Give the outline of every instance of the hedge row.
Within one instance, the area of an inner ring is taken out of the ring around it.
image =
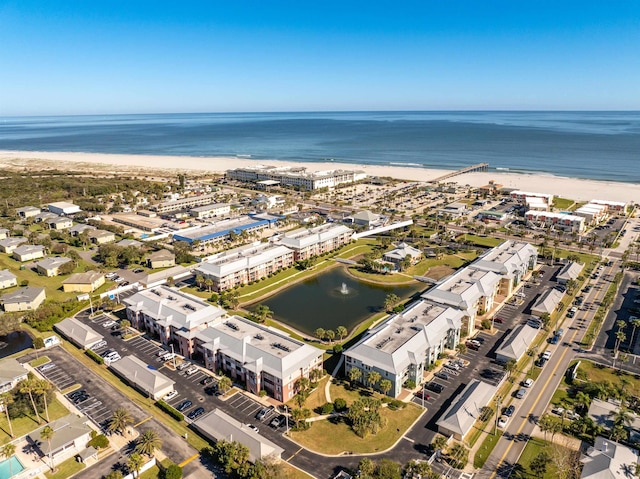
[[[89,349],[85,351],[85,354],[99,364],[104,364],[104,359],[99,355],[93,351]]]
[[[156,404],[161,409],[178,421],[180,421],[184,420],[184,415],[173,407],[167,403],[162,400],[158,400]]]

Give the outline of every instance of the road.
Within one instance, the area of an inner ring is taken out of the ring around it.
[[[610,280],[620,268],[620,264],[616,261],[611,267],[605,267],[604,271],[594,283],[593,287],[586,297],[584,304],[591,306],[586,310],[580,310],[573,319],[567,318],[563,326],[567,332],[562,343],[549,346],[548,350],[553,352],[550,360],[543,370],[515,416],[508,424],[504,433],[486,462],[484,468],[476,475],[480,478],[488,478],[492,479],[496,476],[507,479],[522,453],[538,419],[544,414],[555,391],[559,385],[571,361],[576,357],[578,349],[577,345],[582,339],[587,330],[587,326],[593,318],[600,302],[603,298],[610,284]]]

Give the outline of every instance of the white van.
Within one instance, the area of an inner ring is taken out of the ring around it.
[[[161,360],[166,362],[167,361],[172,360],[175,356],[175,354],[170,352],[169,352],[165,354],[161,357]]]

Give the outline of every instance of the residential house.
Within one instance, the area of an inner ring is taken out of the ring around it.
[[[46,298],[45,288],[26,286],[0,296],[0,304],[2,304],[5,312],[11,312],[35,310],[42,304]]]
[[[0,361],[0,394],[4,393],[13,389],[20,382],[28,378],[28,372],[23,365],[13,358],[8,358]]]
[[[93,430],[88,424],[88,418],[84,416],[78,416],[73,413],[60,419],[55,420],[34,430],[27,435],[27,439],[47,464],[51,460],[54,465],[58,465],[86,448],[86,444],[91,438],[90,434]],[[45,427],[50,427],[54,432],[49,440],[42,438],[42,432]]]
[[[422,251],[411,246],[404,242],[401,242],[391,251],[384,253],[383,258],[384,260],[392,263],[398,267],[408,258],[410,265],[416,265],[423,257]]]
[[[60,217],[56,214],[48,211],[42,211],[34,216],[34,222],[39,223],[45,223],[49,220],[54,219]]]
[[[12,254],[15,249],[19,246],[23,244],[28,242],[28,239],[24,237],[8,237],[10,238],[0,239],[0,251],[8,254]]]
[[[96,227],[88,224],[80,223],[72,226],[68,231],[72,236],[77,236],[82,233],[86,231],[87,232],[91,231],[96,230]]]
[[[17,286],[17,276],[7,269],[3,269],[5,270],[0,270],[0,289],[5,289],[10,287]]]
[[[247,390],[256,395],[263,390],[278,401],[287,402],[297,394],[297,381],[301,378],[308,378],[312,370],[322,370],[324,351],[292,338],[279,330],[261,325],[239,316],[232,316],[209,324],[195,335],[195,351],[198,357],[204,357],[205,366],[213,371],[221,370],[236,382],[244,385]]]
[[[48,225],[50,229],[57,230],[61,230],[70,229],[73,225],[72,219],[68,217],[58,216],[59,217],[48,218],[43,221]]]
[[[116,234],[110,231],[97,229],[95,230],[89,231],[88,236],[93,243],[98,245],[115,242],[116,240]]]
[[[209,256],[202,262],[198,266],[195,270],[196,275],[200,274],[213,281],[212,288],[217,292],[223,291],[258,280],[287,267],[291,266],[294,262],[294,252],[285,246],[275,244],[258,242],[253,244],[236,248]]]
[[[351,216],[345,218],[344,222],[355,224],[355,225],[369,227],[377,225],[380,221],[380,215],[367,210],[363,210]]]
[[[15,248],[12,255],[15,260],[22,262],[30,261],[44,257],[45,250],[44,246],[40,245],[22,245]]]
[[[70,292],[91,293],[97,289],[105,283],[105,277],[102,273],[95,271],[90,271],[82,273],[75,273],[62,282],[64,292]]]
[[[22,219],[26,219],[35,217],[37,215],[41,212],[40,208],[38,208],[31,206],[27,206],[25,207],[17,208],[16,211],[17,215]]]
[[[422,382],[425,369],[436,361],[439,355],[447,349],[454,350],[460,340],[463,311],[444,305],[425,300],[420,300],[410,304],[403,312],[392,316],[366,333],[360,341],[343,353],[346,363],[346,372],[356,367],[362,372],[361,381],[366,384],[366,376],[373,371],[379,372],[381,379],[391,380],[392,386],[387,394],[394,398],[399,395],[405,382],[411,380],[418,384]]]
[[[561,270],[556,277],[556,281],[560,284],[565,285],[568,281],[573,280],[577,280],[581,273],[585,265],[575,262],[568,262]]]
[[[629,447],[598,435],[595,439],[593,447],[589,447],[586,454],[580,461],[584,464],[580,475],[581,479],[597,479],[630,478],[635,477],[635,473],[638,465],[638,451]]]
[[[125,247],[130,247],[130,246],[134,247],[139,248],[143,246],[143,243],[137,240],[129,239],[124,239],[119,241],[115,244],[118,246]]]
[[[8,237],[9,237],[10,231],[9,229],[5,228],[0,228],[0,239],[4,239]]]
[[[36,269],[39,274],[49,277],[57,276],[59,273],[59,268],[64,264],[68,263],[72,261],[69,257],[58,256],[60,257],[49,257],[35,263]]]
[[[160,250],[152,252],[147,259],[148,268],[149,267],[153,269],[164,268],[175,266],[175,254],[165,249]]]

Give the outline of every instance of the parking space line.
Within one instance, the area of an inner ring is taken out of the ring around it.
[[[183,467],[185,466],[192,461],[200,456],[199,452],[198,454],[194,454],[194,455],[188,458],[179,464],[179,467]]]
[[[152,416],[149,416],[136,424],[135,423],[133,427],[137,427],[151,419],[152,419]]]

